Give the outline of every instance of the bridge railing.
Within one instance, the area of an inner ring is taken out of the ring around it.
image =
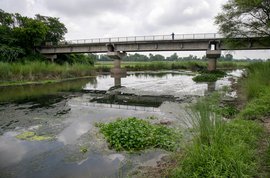
[[[143,36],[137,36],[121,37],[103,38],[83,39],[74,40],[62,41],[57,44],[60,45],[77,44],[81,44],[100,43],[121,42],[134,42],[153,41],[172,40],[178,40],[205,39],[217,39],[222,38],[222,35],[217,33],[201,33],[199,34],[179,34],[163,35]]]

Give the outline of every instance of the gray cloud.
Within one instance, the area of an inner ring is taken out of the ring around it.
[[[71,1],[63,0],[44,0],[44,3],[47,8],[53,11],[66,15],[66,16],[75,17],[87,16],[88,18],[92,18],[96,16],[97,15],[102,15],[102,14],[107,12],[122,13],[127,10],[129,5],[130,0],[125,1],[121,0],[75,0]]]
[[[3,10],[8,12],[11,13],[24,13],[27,9],[27,7],[29,4],[28,0],[0,0],[0,9],[4,9]]]

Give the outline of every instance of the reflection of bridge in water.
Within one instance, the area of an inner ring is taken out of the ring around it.
[[[139,52],[162,51],[206,51],[206,56],[208,59],[208,70],[216,70],[216,59],[220,57],[221,53],[221,50],[247,50],[270,49],[270,44],[264,44],[262,38],[254,37],[247,37],[239,36],[233,40],[241,41],[242,45],[236,48],[229,48],[225,43],[225,39],[222,35],[215,33],[205,33],[203,34],[175,34],[174,36],[170,35],[141,36],[125,37],[102,38],[73,40],[69,41],[64,41],[54,45],[52,43],[48,43],[44,46],[37,47],[41,54],[45,55],[52,60],[57,57],[57,54],[84,53],[107,53],[110,58],[114,59],[114,68],[111,73],[121,73],[126,72],[121,70],[120,64],[120,60],[125,56],[127,52]]]
[[[102,103],[85,102],[81,103],[82,102],[74,103],[74,101],[71,105],[83,106],[88,107],[104,108],[119,109],[129,110],[138,111],[155,112],[160,112],[160,109],[157,107],[151,107],[131,105],[112,104]]]

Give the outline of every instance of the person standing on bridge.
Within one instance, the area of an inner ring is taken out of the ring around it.
[[[176,34],[172,33],[171,36],[172,36],[172,40],[174,40],[174,35]]]

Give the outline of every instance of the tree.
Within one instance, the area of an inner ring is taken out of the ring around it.
[[[26,17],[21,15],[17,13],[13,14],[14,13],[8,13],[0,9],[0,61],[9,61],[11,62],[17,60],[17,58],[22,58],[29,55],[33,54],[35,49],[35,45],[39,45],[46,41],[54,42],[54,44],[58,42],[63,39],[65,34],[67,30],[64,24],[59,21],[59,18],[50,17],[38,15],[34,18]]]
[[[170,57],[165,58],[167,59],[165,60],[173,61],[177,61],[178,60],[178,56],[177,53],[172,54]]]
[[[34,48],[35,45],[40,45],[45,39],[46,35],[48,32],[48,27],[43,23],[35,19],[30,18],[26,17],[18,16],[17,14],[17,19],[19,24],[21,24],[19,26],[14,28],[13,32],[15,36],[18,40],[19,41],[19,45],[25,48],[27,52],[28,53],[32,53],[30,52],[34,50]]]
[[[223,12],[222,12],[215,17],[215,22],[219,27],[219,32],[223,34],[226,38],[231,39],[239,37],[263,37],[264,42],[270,42],[270,0],[229,0],[222,8]]]
[[[149,56],[149,60],[152,61],[161,61],[165,60],[165,57],[162,55],[158,54],[154,55],[150,53]]]
[[[233,55],[228,53],[229,54],[226,54],[224,59],[227,61],[232,61],[233,59]]]
[[[59,18],[44,16],[37,14],[36,17],[37,20],[42,22],[47,26],[48,30],[47,35],[46,33],[45,41],[49,42],[53,42],[55,44],[61,40],[65,39],[64,38],[64,36],[67,32],[67,29],[64,24],[59,21]]]

